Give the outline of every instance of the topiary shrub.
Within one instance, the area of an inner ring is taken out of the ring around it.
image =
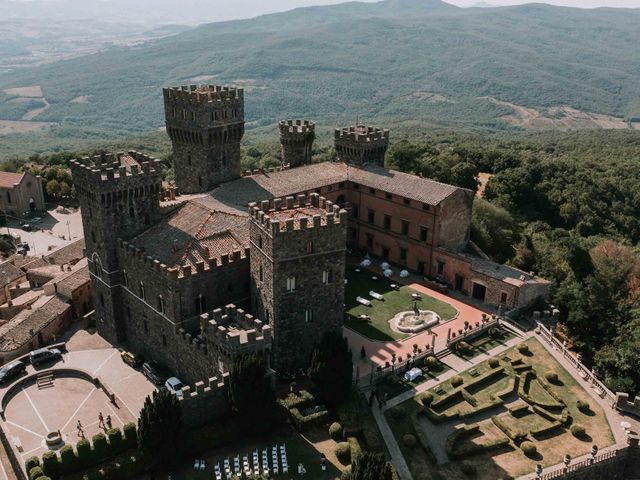
[[[132,422],[128,422],[123,426],[124,440],[127,448],[134,448],[137,444],[137,428],[136,424]]]
[[[406,413],[402,407],[395,407],[391,409],[390,408],[389,413],[392,418],[396,420],[400,420],[406,417]]]
[[[348,465],[351,461],[351,450],[349,442],[339,442],[335,449],[335,454],[338,460],[344,465]]]
[[[330,425],[329,430],[329,434],[332,439],[337,442],[339,442],[343,440],[343,429],[340,423],[336,422],[335,422]]]
[[[29,470],[29,478],[30,480],[34,480],[45,476],[44,472],[40,466],[35,466],[30,469]]]
[[[341,473],[340,480],[352,480],[352,471],[351,466],[347,466],[343,472]]]
[[[477,471],[476,467],[472,464],[466,461],[462,461],[460,465],[460,469],[462,473],[468,476],[473,476],[475,475]]]
[[[425,359],[425,364],[429,369],[433,369],[438,366],[439,362],[436,357],[432,356],[430,356]]]
[[[468,343],[464,341],[461,341],[456,344],[456,350],[459,352],[463,353],[467,353],[471,352],[472,348]]]
[[[585,401],[578,400],[577,403],[577,409],[583,413],[587,413],[591,411],[590,404],[587,402],[583,402]]]
[[[463,384],[463,379],[462,377],[458,375],[453,375],[455,376],[451,377],[451,384],[453,387],[457,387]]]
[[[521,343],[516,346],[517,350],[522,354],[526,354],[530,352],[528,345],[524,344],[525,343]]]
[[[72,470],[76,467],[77,462],[77,458],[72,446],[67,444],[60,449],[60,464],[62,472],[68,472]]]
[[[586,433],[585,427],[579,424],[575,424],[571,425],[570,430],[573,436],[577,438],[585,437]]]
[[[535,444],[529,441],[525,441],[521,443],[520,448],[526,456],[530,457],[536,454],[537,452],[537,448]]]
[[[107,431],[107,435],[110,446],[112,452],[120,452],[124,450],[124,442],[121,430],[118,428],[112,428]]]
[[[403,441],[404,445],[411,448],[416,446],[417,442],[416,438],[414,435],[410,434],[407,434],[403,435]]]
[[[32,468],[39,466],[40,466],[40,460],[37,456],[33,456],[28,459],[27,459],[25,463],[25,467],[27,472],[30,472]]]
[[[427,393],[422,394],[420,398],[420,400],[423,406],[427,407],[431,404],[434,399],[434,395],[430,392],[425,392]]]
[[[492,368],[497,368],[499,365],[499,360],[496,358],[492,358],[488,360],[488,365]]]
[[[104,434],[98,433],[93,436],[92,439],[93,448],[95,457],[100,459],[106,457],[108,453],[108,446],[106,438]]]
[[[42,469],[46,476],[53,477],[57,477],[59,474],[59,470],[60,464],[57,456],[55,452],[51,451],[48,451],[43,454],[42,459]]]
[[[86,439],[80,439],[76,445],[77,457],[80,463],[87,464],[92,458],[92,451],[90,442]]]
[[[559,381],[557,373],[553,372],[548,372],[546,373],[545,374],[545,379],[549,382],[553,384],[558,384]]]

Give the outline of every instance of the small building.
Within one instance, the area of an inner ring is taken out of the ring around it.
[[[24,217],[32,213],[46,211],[42,178],[26,172],[22,173],[0,172],[0,209],[11,215],[18,217]]]
[[[25,272],[8,261],[0,264],[0,304],[4,303],[11,298],[11,290],[19,285],[26,280],[26,276]]]

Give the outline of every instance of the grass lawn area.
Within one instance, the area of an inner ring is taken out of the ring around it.
[[[422,365],[423,376],[411,382],[406,381],[402,376],[404,375],[404,371],[389,375],[382,381],[376,385],[376,388],[381,395],[387,394],[388,400],[404,392],[415,388],[421,384],[432,379],[436,378],[446,371],[450,370],[449,366],[439,361],[436,367],[430,368]]]
[[[487,352],[494,348],[505,344],[511,339],[515,338],[515,334],[508,330],[499,327],[499,335],[493,337],[486,333],[469,341],[465,341],[473,348],[467,352],[461,352],[455,351],[454,353],[458,356],[466,360],[471,360],[479,355]]]
[[[224,459],[229,457],[233,466],[233,456],[240,454],[242,464],[242,456],[247,454],[252,465],[252,452],[256,449],[260,450],[259,454],[261,459],[261,450],[268,448],[270,458],[272,446],[285,444],[286,448],[289,467],[289,474],[285,476],[281,472],[276,478],[288,478],[298,477],[297,470],[298,463],[302,463],[308,473],[303,477],[307,480],[338,480],[344,467],[337,460],[334,454],[336,443],[329,438],[327,429],[321,428],[316,429],[302,435],[289,427],[284,427],[277,432],[270,433],[267,437],[249,440],[241,443],[231,444],[222,448],[217,448],[195,457],[206,460],[206,471],[193,471],[193,462],[171,475],[174,480],[210,480],[214,477],[214,465],[219,462],[222,470],[224,466]],[[320,453],[327,455],[327,470],[323,472],[320,466]]]
[[[420,310],[430,310],[438,314],[443,322],[454,318],[458,312],[453,306],[406,286],[402,286],[399,290],[393,290],[390,286],[393,282],[367,269],[361,269],[358,273],[354,267],[347,267],[346,275],[348,282],[345,288],[345,296],[346,314],[345,323],[348,327],[373,340],[388,341],[406,338],[410,335],[394,332],[390,327],[389,322],[398,312],[411,310],[413,305],[412,294],[419,293],[423,299],[417,303]],[[363,306],[355,300],[359,296],[372,301],[372,307]],[[384,301],[372,299],[369,295],[370,290],[383,295]],[[368,323],[359,319],[359,315],[368,315],[371,319]],[[372,276],[377,276],[378,280],[372,280]]]
[[[390,427],[415,478],[445,478],[455,480],[469,478],[459,470],[461,461],[468,462],[476,468],[478,479],[514,478],[534,471],[535,465],[539,463],[544,467],[560,463],[567,452],[574,458],[588,453],[594,444],[601,448],[613,445],[614,439],[604,411],[600,406],[556,360],[535,337],[524,341],[529,348],[529,353],[522,354],[513,348],[498,357],[506,372],[469,391],[481,405],[491,395],[501,391],[524,364],[528,364],[535,372],[539,380],[532,381],[529,395],[536,401],[553,403],[553,398],[541,383],[546,372],[556,372],[559,378],[558,384],[551,384],[547,387],[562,400],[569,415],[569,421],[557,429],[545,435],[535,437],[529,433],[552,422],[531,410],[513,415],[506,413],[503,406],[469,416],[464,421],[457,418],[437,424],[421,413],[424,408],[420,403],[421,394],[384,413]],[[408,448],[403,443],[402,438],[406,433],[414,434],[416,427],[432,442],[430,447],[441,453],[448,437],[456,426],[478,422],[480,431],[461,442],[481,445],[502,434],[489,417],[495,414],[514,431],[521,431],[537,448],[537,454],[531,458],[527,457],[514,442],[501,449],[478,453],[439,465],[433,460],[433,456],[420,447]],[[490,368],[487,360],[474,367],[475,375],[468,370],[459,374],[463,379],[463,385],[471,382]],[[446,411],[462,411],[472,408],[465,399],[461,399],[441,406]],[[428,391],[437,398],[454,389],[450,379]],[[574,437],[568,428],[576,423],[585,427],[587,436],[580,438]],[[590,404],[590,411],[584,413],[577,409],[577,400]],[[547,412],[560,416],[563,409],[549,406]],[[417,424],[413,419],[417,414],[420,420]],[[511,360],[517,361],[515,365],[511,366]]]

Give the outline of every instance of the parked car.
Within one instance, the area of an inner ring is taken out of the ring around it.
[[[183,383],[177,378],[175,377],[171,377],[165,381],[165,386],[169,391],[175,393],[180,399],[183,395],[182,388],[184,387]]]
[[[27,231],[31,231],[32,230],[32,226],[28,223],[24,223],[26,224],[22,224],[20,228],[23,230]]]
[[[124,362],[132,367],[137,368],[142,365],[144,361],[143,357],[137,354],[131,352],[125,351],[121,351],[121,357]]]
[[[25,242],[18,244],[17,248],[22,249],[28,251],[30,251],[30,247],[28,243],[23,243]]]
[[[47,362],[56,361],[62,358],[62,353],[59,349],[53,348],[45,348],[47,347],[32,351],[29,356],[31,365],[36,365]]]
[[[159,368],[156,362],[151,361],[143,363],[142,370],[143,374],[152,382],[157,385],[161,385],[163,382],[162,376],[159,372]]]
[[[3,384],[10,380],[10,379],[20,375],[26,370],[26,365],[22,361],[18,360],[14,360],[0,368],[0,384]]]

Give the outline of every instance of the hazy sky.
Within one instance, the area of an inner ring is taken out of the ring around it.
[[[640,0],[545,0],[547,1],[537,0],[541,3],[584,8],[607,7],[640,8]],[[512,5],[526,3],[531,3],[530,1],[520,0],[486,0],[486,3],[493,5]],[[448,3],[454,4],[460,6],[468,6],[479,3],[478,0],[444,0]]]

